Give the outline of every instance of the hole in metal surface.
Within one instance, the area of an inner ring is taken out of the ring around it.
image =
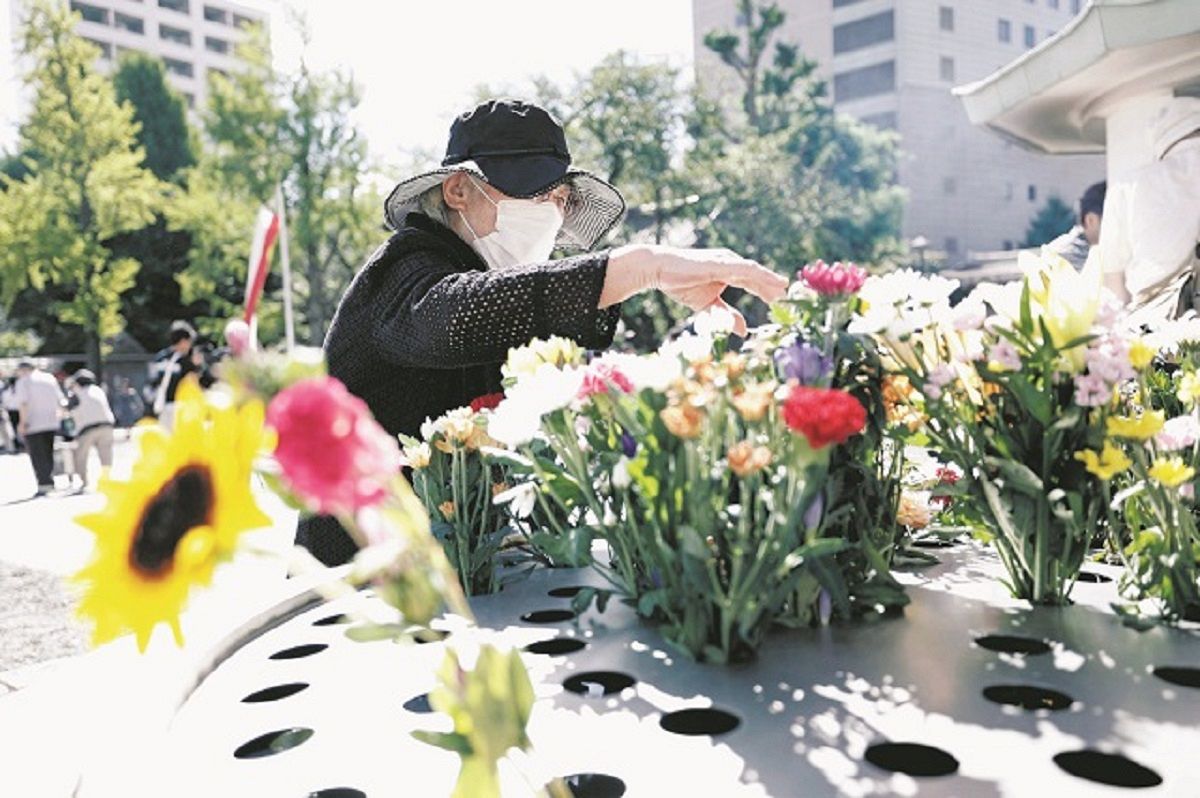
[[[308,688],[308,683],[297,682],[275,685],[252,693],[244,697],[241,701],[245,703],[262,703],[276,701],[291,696]]]
[[[296,747],[307,741],[315,733],[312,729],[300,727],[291,728],[264,734],[245,743],[234,751],[234,757],[241,759],[255,759],[275,755]]]
[[[403,708],[410,712],[421,714],[430,713],[434,712],[434,710],[429,702],[429,697],[428,693],[422,693],[410,699],[403,704]]]
[[[587,644],[583,641],[573,638],[564,638],[560,637],[536,642],[528,645],[524,648],[526,652],[545,655],[563,655],[576,652],[585,648]]]
[[[626,793],[626,786],[621,779],[606,774],[596,773],[582,773],[564,777],[563,780],[575,798],[620,798]]]
[[[569,610],[563,609],[552,609],[548,610],[539,610],[526,613],[520,616],[521,620],[531,623],[553,623],[571,620],[576,617],[575,613]]]
[[[585,586],[566,586],[552,589],[548,591],[548,596],[559,598],[569,598],[573,597],[583,590]]]
[[[1096,572],[1086,571],[1080,571],[1076,581],[1083,583],[1108,583],[1114,581],[1111,577]]]
[[[346,787],[334,787],[320,790],[308,793],[307,798],[367,798],[366,793],[358,789]]]
[[[302,658],[314,655],[328,648],[328,645],[323,643],[310,643],[296,646],[273,653],[269,658],[275,660],[295,659]]]
[[[1159,678],[1176,685],[1192,688],[1200,688],[1200,668],[1172,666],[1161,666],[1152,668],[1152,673]]]
[[[899,772],[918,777],[932,777],[949,775],[958,771],[959,763],[957,759],[942,749],[917,743],[899,743],[890,742],[874,744],[868,747],[865,754],[867,761],[880,768],[894,772]]]
[[[571,676],[563,681],[564,688],[572,692],[588,697],[598,697],[620,692],[625,689],[633,686],[637,680],[628,674],[612,671],[588,671]]]
[[[318,626],[325,626],[349,623],[351,622],[351,618],[344,614],[340,613],[324,617],[313,622],[313,625]]]
[[[723,710],[712,708],[690,708],[665,714],[660,720],[660,726],[665,730],[676,734],[693,736],[708,735],[716,736],[730,732],[740,725],[740,720],[737,716]]]
[[[983,695],[987,700],[1001,704],[1018,707],[1028,710],[1063,710],[1068,708],[1075,702],[1070,696],[1056,690],[1028,685],[1017,685],[995,685],[984,688]]]
[[[1046,641],[1034,638],[1012,635],[985,635],[975,639],[975,643],[984,648],[992,651],[1004,653],[1037,655],[1047,653],[1052,649]]]
[[[1162,784],[1162,778],[1154,771],[1121,755],[1104,753],[1093,749],[1082,750],[1059,753],[1053,757],[1054,761],[1061,769],[1074,776],[1091,781],[1113,786],[1135,788],[1143,788],[1156,786]]]

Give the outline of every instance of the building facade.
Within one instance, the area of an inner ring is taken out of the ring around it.
[[[99,47],[101,54],[97,67],[106,72],[113,69],[120,54],[126,51],[142,52],[162,58],[170,85],[181,93],[190,108],[203,108],[207,99],[208,77],[214,73],[227,73],[236,68],[238,62],[234,52],[235,45],[245,37],[245,28],[253,23],[269,26],[268,16],[263,12],[229,0],[68,0],[71,8],[82,16],[77,28],[78,34]],[[14,31],[23,12],[23,0],[11,0]]]
[[[1096,156],[1050,156],[1035,154],[971,124],[951,88],[985,77],[1063,28],[1081,9],[1081,0],[776,0],[788,16],[779,38],[798,43],[806,56],[816,61],[837,110],[899,134],[902,153],[897,180],[909,193],[902,231],[907,240],[922,236],[952,264],[969,259],[972,253],[1019,247],[1033,216],[1054,195],[1073,207],[1085,187],[1105,178],[1104,161]],[[739,23],[735,0],[693,0],[697,82],[707,91],[726,91],[733,76],[702,41],[714,29],[735,30]]]

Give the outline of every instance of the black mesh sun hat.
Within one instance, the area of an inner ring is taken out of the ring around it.
[[[622,195],[609,183],[585,171],[572,168],[570,154],[561,125],[541,107],[518,100],[489,100],[456,118],[452,124],[445,157],[440,168],[402,181],[392,191],[385,203],[385,220],[390,229],[399,229],[407,212],[418,210],[420,196],[457,171],[467,171],[481,178],[510,197],[525,198],[536,196],[563,184],[569,185],[570,193],[564,212],[564,222],[557,240],[559,246],[589,250],[610,231],[620,219],[626,208]]]

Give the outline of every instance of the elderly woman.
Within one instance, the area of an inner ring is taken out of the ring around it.
[[[325,343],[330,373],[365,400],[381,424],[392,433],[416,434],[422,421],[501,389],[500,367],[510,349],[537,337],[564,336],[591,350],[610,346],[622,301],[644,290],[659,290],[695,310],[726,306],[720,294],[733,285],[771,302],[786,290],[786,279],[727,250],[691,250],[638,244],[550,261],[555,247],[588,251],[618,223],[626,205],[615,188],[592,174],[573,168],[562,127],[540,107],[517,101],[488,101],[454,120],[442,168],[400,182],[385,203],[386,222],[395,233],[372,255],[342,298]],[[326,519],[302,525],[299,541],[328,563],[344,561],[354,552],[344,533]],[[744,331],[745,321],[733,310],[736,325]]]

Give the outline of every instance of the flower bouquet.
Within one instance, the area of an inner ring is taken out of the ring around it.
[[[504,466],[493,463],[484,453],[484,448],[496,443],[487,435],[487,421],[490,409],[500,401],[500,395],[480,397],[468,407],[457,408],[421,426],[423,441],[401,435],[404,462],[412,469],[413,487],[433,519],[431,532],[441,543],[467,595],[492,593],[498,589],[496,559],[506,535],[513,530],[503,509],[494,506],[493,499],[508,490]]]
[[[861,292],[866,304],[849,328],[876,337],[894,373],[905,377],[916,390],[908,399],[914,410],[930,417],[925,433],[942,457],[965,468],[964,479],[951,490],[964,517],[974,519],[984,537],[992,540],[1008,572],[1008,586],[1014,595],[1038,604],[1065,604],[1106,506],[1100,443],[1106,435],[1115,387],[1134,375],[1129,341],[1115,325],[1114,313],[1103,312],[1098,276],[1088,270],[1081,274],[1054,255],[1024,264],[1027,276],[1017,284],[981,287],[952,310],[948,299],[957,282],[906,270],[870,279]]]
[[[539,500],[558,503],[579,525],[561,534],[587,539],[596,534],[608,543],[610,559],[595,564],[620,595],[632,601],[641,615],[660,621],[666,639],[692,656],[723,663],[752,653],[774,622],[810,623],[818,618],[821,595],[848,596],[835,556],[850,543],[820,536],[820,492],[832,448],[862,430],[864,407],[847,392],[749,377],[747,359],[704,337],[688,337],[648,356],[607,355],[585,366],[543,364],[513,385],[494,415],[492,435],[522,451],[512,461],[535,475],[540,485]],[[532,440],[540,438],[554,458],[539,452]]]

